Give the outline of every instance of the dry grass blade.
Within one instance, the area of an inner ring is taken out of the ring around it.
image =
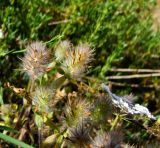
[[[127,72],[125,73],[130,72],[143,73],[160,73],[160,69],[137,69],[123,68],[113,68],[109,69],[109,71],[114,72]]]
[[[123,79],[130,79],[141,78],[154,77],[160,77],[160,73],[153,73],[149,74],[138,74],[130,75],[116,76],[107,76],[107,78],[105,79],[110,80]]]

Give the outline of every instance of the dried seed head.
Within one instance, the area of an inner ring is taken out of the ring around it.
[[[70,141],[78,146],[83,146],[85,147],[90,141],[89,129],[86,127],[84,122],[83,121],[82,119],[75,127],[69,129],[69,139]]]
[[[82,118],[85,120],[88,118],[90,108],[90,104],[84,99],[83,100],[79,93],[77,96],[76,92],[74,95],[73,93],[71,97],[70,95],[67,103],[67,104],[65,108],[65,117],[66,115],[64,122],[64,126],[71,127],[75,126]]]
[[[103,132],[101,133],[94,138],[93,144],[93,148],[121,148],[122,136],[123,135],[119,132],[113,132],[109,133]]]
[[[42,112],[46,113],[49,113],[53,111],[52,105],[54,92],[53,90],[47,87],[38,87],[32,95],[33,96],[33,100],[32,103],[35,108],[36,111],[39,112],[44,113]]]
[[[87,68],[88,64],[93,60],[94,50],[92,50],[88,44],[82,44],[78,46],[74,49],[71,49],[67,51],[66,52],[66,56],[65,60],[63,60],[62,64],[62,68],[67,75],[68,73],[71,77],[76,78],[80,78],[83,73],[84,73]]]
[[[32,42],[31,44],[27,46],[27,50],[24,57],[23,56],[22,62],[23,60],[22,67],[23,71],[27,73],[28,74],[30,78],[35,79],[39,76],[45,73],[47,69],[47,67],[51,60],[50,55],[46,47],[42,42],[36,41],[37,42]]]
[[[93,148],[109,148],[107,147],[110,140],[110,137],[108,133],[101,133],[101,134],[96,136],[94,139],[93,144]]]
[[[57,44],[59,45],[55,48],[55,52],[56,60],[61,61],[65,58],[65,55],[66,51],[71,49],[72,47],[71,43],[69,42],[71,41],[65,40],[61,42],[59,43],[61,44]]]

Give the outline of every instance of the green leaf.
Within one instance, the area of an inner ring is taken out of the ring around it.
[[[13,52],[15,50],[7,51],[9,52],[5,51],[4,51],[0,49],[0,57],[3,57]]]
[[[13,51],[12,54],[14,54],[26,52],[26,49],[24,49],[17,51]]]
[[[0,139],[2,139],[10,143],[14,144],[18,146],[21,146],[23,148],[35,148],[23,142],[13,138],[2,133],[0,133]]]
[[[62,35],[58,35],[56,36],[50,40],[44,43],[48,44],[52,44],[51,43],[53,44],[58,41],[63,37]]]
[[[57,79],[53,82],[53,88],[57,89],[58,88],[65,82],[66,78],[67,77],[63,76]]]
[[[38,128],[41,128],[43,124],[43,119],[41,115],[35,113],[35,122]]]
[[[42,144],[42,148],[52,147],[50,146],[52,145],[56,142],[57,138],[59,135],[57,132],[56,134],[54,134],[48,137],[44,140]]]

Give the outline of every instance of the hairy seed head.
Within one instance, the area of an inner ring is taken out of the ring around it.
[[[50,55],[46,47],[42,42],[36,41],[37,42],[33,42],[27,46],[27,50],[24,57],[23,57],[22,61],[23,61],[22,65],[23,71],[27,73],[28,74],[30,78],[35,79],[39,76],[45,73],[47,69],[47,67],[51,60]]]
[[[87,44],[82,44],[78,46],[74,49],[71,49],[67,51],[66,52],[66,57],[64,61],[62,63],[62,69],[63,69],[65,73],[69,74],[71,77],[75,78],[79,78],[84,73],[87,68],[89,63],[93,60],[94,50],[90,48],[91,47]]]
[[[83,121],[82,119],[75,127],[69,128],[69,139],[70,141],[78,146],[82,146],[82,147],[84,146],[85,147],[90,141],[89,129],[86,127],[84,122]]]
[[[94,139],[93,144],[93,148],[116,148],[114,147],[118,148],[121,148],[122,137],[122,133],[118,132],[114,132],[116,131],[109,133],[103,132],[99,133]]]
[[[47,113],[51,112],[53,110],[52,105],[53,98],[52,98],[54,94],[54,91],[51,89],[47,87],[38,87],[32,95],[33,99],[32,103],[36,110],[37,111],[43,113],[41,112]]]
[[[64,121],[64,126],[71,127],[75,126],[82,118],[85,120],[87,119],[90,112],[90,104],[84,99],[82,99],[82,97],[79,93],[79,97],[77,94],[71,94],[73,95],[69,96],[68,101],[65,108],[65,115],[66,117]]]
[[[108,133],[102,133],[98,135],[97,135],[94,140],[93,143],[93,148],[108,148],[107,145],[108,147],[108,143],[110,140],[110,138]]]

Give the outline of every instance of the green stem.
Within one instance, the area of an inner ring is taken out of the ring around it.
[[[32,92],[33,90],[34,85],[35,81],[34,79],[30,79],[28,83],[27,92]]]
[[[117,124],[119,120],[119,115],[117,114],[115,119],[114,120],[110,129],[110,131],[114,131],[113,130]]]

